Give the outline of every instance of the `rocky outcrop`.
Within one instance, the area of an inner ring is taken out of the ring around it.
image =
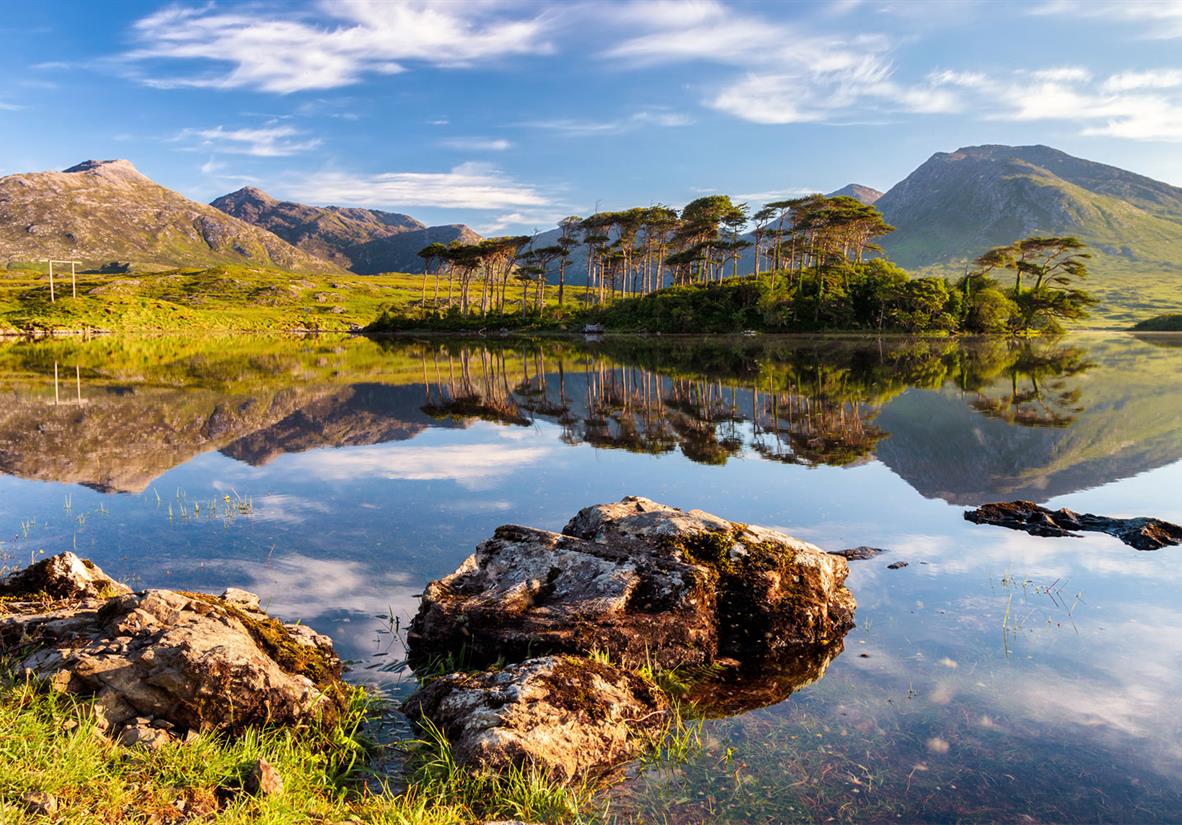
[[[19,598],[25,600],[96,599],[131,593],[129,588],[112,580],[94,563],[80,558],[72,553],[64,553],[43,560],[25,568],[0,577],[0,597]]]
[[[846,561],[777,531],[731,522],[698,510],[684,511],[631,496],[618,503],[585,508],[559,534],[518,526],[503,526],[452,574],[429,585],[409,633],[413,658],[462,654],[470,661],[516,660],[536,654],[603,652],[624,665],[650,664],[666,668],[731,658],[743,661],[766,659],[803,646],[830,644],[852,627],[855,601],[843,584],[848,572]]]
[[[1023,531],[1037,536],[1052,537],[1077,537],[1081,531],[1102,532],[1113,536],[1135,549],[1149,551],[1182,543],[1182,526],[1151,517],[1113,518],[1088,514],[1079,514],[1065,508],[1053,511],[1028,501],[987,504],[963,514],[966,520],[979,524],[989,524]]]
[[[602,772],[632,758],[651,745],[666,721],[669,706],[661,693],[641,677],[613,665],[566,655],[530,659],[494,672],[452,674],[430,682],[407,703],[405,710],[414,720],[431,720],[451,741],[454,759],[463,764],[497,771],[511,767],[535,767],[552,776],[566,780]]]
[[[344,692],[339,679],[342,668],[329,640],[302,626],[287,626],[259,611],[257,597],[243,591],[228,591],[223,598],[157,589],[134,593],[108,579],[97,566],[66,553],[4,578],[0,610],[0,649],[17,653],[17,667],[56,690],[94,699],[94,711],[101,725],[123,743],[155,746],[187,731],[236,731],[259,724],[290,724],[332,720],[342,707]]]

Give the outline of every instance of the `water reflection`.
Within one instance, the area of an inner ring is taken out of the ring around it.
[[[1159,466],[1182,456],[1182,426],[1155,413],[1182,400],[1176,387],[1161,385],[1149,369],[1121,373],[1120,348],[1086,343],[843,339],[705,342],[621,340],[587,343],[556,341],[504,343],[262,339],[200,342],[166,340],[4,345],[0,351],[0,472],[22,477],[81,484],[106,492],[140,492],[171,468],[211,450],[259,467],[284,454],[412,440],[433,428],[464,428],[479,420],[520,427],[544,420],[560,425],[562,443],[656,455],[678,452],[694,462],[717,466],[747,452],[777,462],[807,466],[849,466],[880,459],[925,495],[967,505],[1002,496],[1042,499]]]
[[[829,549],[864,544],[887,548],[885,555],[852,563],[849,585],[859,602],[856,628],[837,647],[758,680],[734,681],[715,692],[703,750],[677,770],[645,772],[612,794],[618,817],[668,822],[735,821],[1172,820],[1182,802],[1182,631],[1176,551],[1133,554],[1112,538],[1044,539],[964,522],[960,505],[1020,496],[1085,512],[1182,520],[1182,349],[1159,336],[1112,335],[1027,343],[822,339],[381,342],[342,338],[111,339],[0,344],[0,563],[24,562],[41,550],[75,549],[133,584],[217,591],[230,584],[257,590],[270,610],[334,636],[360,679],[389,678],[382,665],[401,653],[390,629],[413,614],[424,583],[452,571],[500,523],[559,529],[579,507],[633,493],[785,530]],[[223,496],[252,502],[250,513],[224,516]]]

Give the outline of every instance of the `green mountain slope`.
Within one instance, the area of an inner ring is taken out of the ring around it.
[[[989,248],[1035,234],[1072,234],[1089,244],[1094,255],[1092,289],[1101,299],[1100,318],[1121,323],[1157,314],[1179,306],[1175,292],[1182,279],[1182,189],[1107,165],[1076,158],[1049,147],[977,146],[935,155],[875,202],[896,230],[882,242],[887,254],[905,267],[954,274],[963,271],[965,262]]]
[[[339,272],[337,266],[300,250],[267,231],[238,220],[214,208],[193,201],[148,179],[126,160],[85,162],[64,171],[19,174],[0,178],[0,254],[8,261],[43,261],[49,257],[78,259],[91,266],[117,261],[164,266],[203,266],[232,263],[242,263],[301,272]]]

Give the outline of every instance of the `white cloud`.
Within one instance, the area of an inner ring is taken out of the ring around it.
[[[778,19],[761,18],[715,2],[694,3],[686,15],[675,15],[668,4],[658,2],[631,5],[627,18],[636,32],[606,50],[602,56],[618,63],[641,66],[677,62],[709,62],[744,70],[718,83],[704,101],[707,106],[745,120],[767,124],[828,122],[863,109],[920,113],[952,112],[961,108],[955,93],[937,84],[911,86],[894,81],[889,42],[884,36],[869,34],[850,36],[819,35]]]
[[[1182,37],[1182,3],[1177,0],[1052,0],[1031,9],[1030,13],[1045,16],[1066,16],[1074,19],[1091,18],[1120,23],[1139,24],[1143,26],[1143,35],[1150,39],[1172,39]]]
[[[312,138],[300,138],[301,133],[295,127],[275,125],[253,128],[226,129],[220,125],[212,128],[198,129],[183,129],[174,140],[195,144],[193,148],[210,149],[235,154],[244,154],[261,157],[279,157],[295,155],[318,147],[322,141]]]
[[[517,125],[529,128],[548,130],[575,137],[622,134],[647,126],[655,126],[665,128],[673,128],[691,125],[694,121],[689,115],[664,109],[639,110],[625,117],[608,119],[583,119],[563,118],[543,119],[524,122]]]
[[[1176,88],[1182,86],[1182,69],[1165,69],[1159,70],[1122,72],[1108,78],[1102,85],[1102,90],[1110,92],[1119,92],[1146,89],[1159,89]]]
[[[554,450],[549,447],[532,447],[492,443],[432,446],[380,446],[320,451],[285,457],[284,467],[288,471],[295,471],[312,478],[330,481],[354,480],[365,477],[406,480],[449,480],[471,489],[486,489],[494,486],[499,479],[548,458]]]
[[[1041,81],[1063,83],[1085,82],[1090,80],[1092,76],[1090,71],[1081,67],[1058,67],[1056,68],[1035,70],[1030,74],[1035,78]]]
[[[992,78],[980,73],[936,72],[929,75],[929,82],[935,88],[956,87],[970,105],[986,119],[1000,121],[1061,121],[1075,125],[1081,135],[1118,137],[1135,140],[1175,142],[1182,141],[1182,69],[1165,69],[1119,72],[1101,80],[1080,67],[1061,67],[1016,72]]]
[[[547,51],[549,47],[543,40],[543,17],[512,18],[496,3],[437,4],[419,0],[391,3],[380,0],[324,0],[316,5],[317,15],[309,11],[242,9],[224,12],[211,4],[201,7],[171,6],[138,20],[133,29],[140,46],[125,56],[131,63],[177,61],[229,65],[229,69],[211,68],[197,74],[150,75],[144,82],[159,87],[249,88],[278,93],[334,88],[353,84],[370,74],[393,74],[405,71],[407,62],[459,68],[502,56]]]
[[[366,175],[335,171],[314,172],[303,176],[286,188],[288,194],[297,200],[342,205],[383,206],[392,207],[424,206],[448,208],[496,209],[543,206],[548,203],[547,197],[534,186],[516,181],[491,166],[475,163],[465,163],[447,172],[391,172]]]
[[[509,140],[477,137],[457,137],[440,140],[439,145],[449,148],[464,151],[505,151],[512,148],[513,144]]]

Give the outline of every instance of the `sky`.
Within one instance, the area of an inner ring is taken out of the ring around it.
[[[431,223],[465,222],[487,235],[546,229],[566,215],[660,203],[678,207],[703,194],[724,193],[751,203],[858,183],[886,191],[934,153],[982,143],[1044,144],[1182,186],[1182,0],[1033,0],[1028,3],[844,0],[821,3],[672,0],[533,2],[529,0],[325,0],[321,2],[47,2],[2,4],[0,23],[6,47],[0,56],[0,174],[65,168],[86,159],[126,158],[158,182],[203,202],[250,184],[286,200],[399,210]]]

